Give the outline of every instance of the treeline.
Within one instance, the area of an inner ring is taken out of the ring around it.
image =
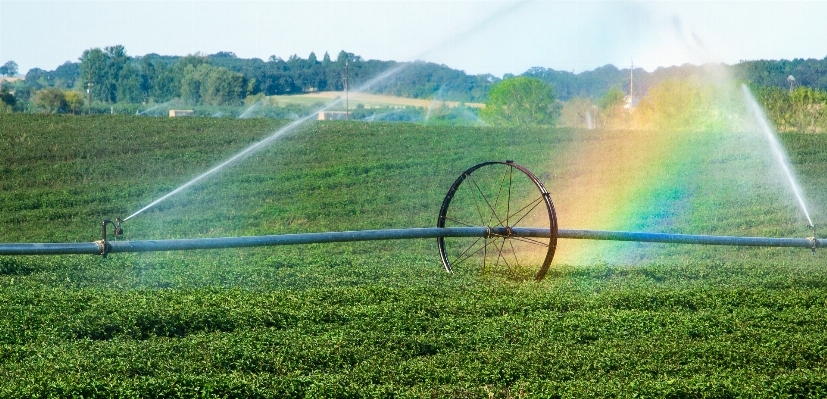
[[[743,61],[735,65],[716,64],[661,67],[649,72],[641,68],[634,68],[634,89],[636,97],[643,97],[648,93],[650,88],[665,81],[695,78],[707,78],[711,76],[724,74],[733,79],[757,86],[789,89],[789,76],[794,78],[793,86],[823,90],[827,90],[827,57],[821,60],[813,59],[775,60]],[[556,88],[562,101],[577,97],[597,100],[614,88],[629,94],[630,86],[630,68],[619,69],[611,64],[591,70],[579,73],[568,72],[539,67],[529,69],[523,75],[542,79]]]
[[[357,55],[341,51],[334,61],[326,52],[320,61],[313,52],[305,59],[294,55],[285,60],[272,55],[266,62],[257,58],[243,59],[230,52],[222,52],[211,55],[165,56],[150,54],[140,57],[130,57],[122,45],[85,50],[77,62],[67,62],[52,71],[33,68],[27,74],[24,81],[14,87],[17,98],[26,101],[32,99],[35,92],[47,88],[73,90],[90,94],[92,102],[113,103],[162,103],[176,98],[193,105],[238,105],[248,96],[297,94],[321,91],[340,91],[345,89],[346,79],[351,90],[358,88],[373,78],[393,68],[401,68],[391,77],[371,86],[367,91],[372,93],[417,98],[434,98],[466,102],[484,101],[489,87],[497,79],[491,75],[469,75],[446,66],[423,62],[401,63],[390,61],[366,60]]]
[[[369,87],[368,92],[406,97],[471,102],[490,102],[491,88],[504,80],[488,74],[473,75],[442,65],[423,62],[401,63],[394,61],[367,60],[341,50],[334,59],[326,52],[319,60],[313,52],[306,59],[294,55],[285,60],[273,55],[268,60],[240,58],[228,51],[210,55],[166,56],[153,54],[137,57],[130,56],[122,45],[85,50],[76,62],[67,62],[52,71],[32,68],[23,79],[4,83],[0,93],[0,112],[54,112],[58,113],[107,112],[117,109],[143,112],[148,104],[163,104],[175,99],[175,104],[207,107],[203,112],[219,116],[227,111],[208,107],[234,107],[256,103],[264,96],[344,90],[346,75],[351,90],[357,89],[372,79],[392,70],[397,71],[389,79],[382,79]],[[627,110],[631,85],[630,70],[608,65],[578,74],[539,67],[532,68],[519,76],[538,79],[553,87],[558,107],[560,123],[572,126],[636,126],[641,128],[674,123],[658,119],[669,107],[669,95],[710,96],[706,82],[724,77],[748,84],[779,131],[827,132],[827,60],[821,60],[810,59],[745,61],[731,66],[720,64],[672,66],[648,72],[639,68],[634,69],[634,102],[640,99],[635,118]],[[424,111],[389,112],[383,117],[404,120],[429,120]],[[278,115],[300,115],[307,110],[282,110]],[[9,60],[0,72],[7,74],[17,66]],[[455,112],[445,118],[452,118],[462,113]]]

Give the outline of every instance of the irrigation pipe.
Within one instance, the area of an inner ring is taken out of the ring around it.
[[[485,237],[494,234],[504,235],[505,228],[468,227],[452,227],[448,228],[419,228],[330,232],[212,238],[123,241],[103,241],[72,243],[0,243],[0,255],[41,255],[86,254],[101,255],[111,253],[168,251],[294,245],[362,241],[409,239],[422,239],[444,237]],[[827,246],[827,239],[805,238],[778,238],[722,236],[588,230],[558,229],[558,238],[687,244],[766,247],[789,247],[813,249]],[[511,228],[511,235],[518,237],[550,237],[550,230],[546,228]]]

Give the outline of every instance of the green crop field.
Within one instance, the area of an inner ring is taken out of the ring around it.
[[[521,282],[459,270],[451,276],[443,271],[432,239],[158,253],[112,254],[106,263],[96,256],[0,257],[0,397],[168,398],[187,397],[747,397],[827,397],[827,256],[798,249],[712,247],[625,243],[584,262],[555,262],[543,282]],[[270,146],[124,223],[125,240],[208,237],[434,226],[444,193],[462,171],[480,161],[512,159],[534,171],[564,204],[568,183],[582,173],[572,166],[590,155],[583,146],[600,146],[600,132],[568,129],[521,130],[332,121],[311,123]],[[100,220],[130,214],[287,123],[267,119],[167,118],[109,115],[86,117],[11,114],[0,116],[0,242],[86,242],[100,239]],[[671,173],[669,179],[644,180],[638,193],[651,192],[654,199],[633,201],[631,228],[670,232],[804,237],[808,233],[795,206],[778,186],[763,181],[764,171],[745,169],[754,157],[733,147],[722,153],[714,135],[696,135],[682,155],[652,170]],[[827,135],[782,134],[782,140],[799,175],[817,224],[827,217]],[[564,228],[589,227],[569,224],[562,208],[559,217]],[[561,239],[561,251],[576,244]]]

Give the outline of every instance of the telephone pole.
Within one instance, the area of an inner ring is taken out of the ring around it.
[[[346,59],[345,65],[346,73],[345,81],[346,107],[346,120],[349,120],[349,61],[348,63],[349,55]]]
[[[633,59],[632,59],[630,71],[630,104],[633,104],[634,95],[633,84],[633,76],[634,66]]]
[[[93,85],[91,82],[91,65],[89,65],[88,68],[87,92],[88,98],[88,115],[91,115],[91,88]]]

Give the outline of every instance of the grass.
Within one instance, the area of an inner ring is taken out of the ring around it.
[[[827,395],[827,279],[822,255],[793,250],[625,244],[643,257],[635,261],[608,259],[582,265],[554,264],[551,275],[541,283],[519,283],[462,272],[450,276],[441,271],[433,239],[270,248],[112,255],[105,264],[97,256],[0,257],[0,397],[445,397],[595,397],[822,397]],[[433,226],[444,193],[460,172],[478,161],[513,158],[535,172],[557,197],[566,163],[595,137],[590,132],[567,129],[510,130],[348,122],[317,122],[124,224],[127,239],[202,237]],[[100,219],[128,215],[284,124],[264,119],[93,117],[0,115],[0,242],[90,241],[98,239]],[[734,170],[741,158],[721,155],[718,164],[692,163],[671,185],[691,184],[695,193],[675,200],[682,207],[646,225],[687,232],[703,231],[796,234],[794,208],[772,205],[775,188],[748,174],[713,173],[714,169]],[[782,134],[813,207],[827,203],[827,136]],[[696,152],[712,152],[714,141]]]

